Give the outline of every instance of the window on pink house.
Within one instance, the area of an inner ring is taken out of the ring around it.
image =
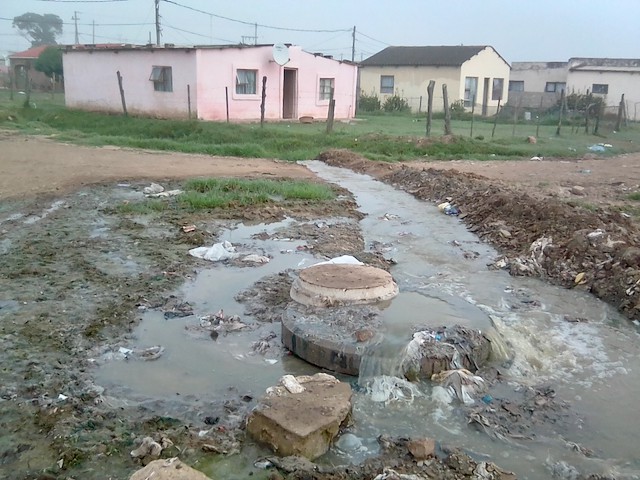
[[[239,69],[236,72],[236,94],[256,95],[257,91],[257,84],[256,86],[258,72],[257,70]]]
[[[173,92],[172,77],[172,68],[168,66],[153,66],[151,74],[149,80],[153,82],[155,91],[166,92]]]
[[[331,97],[331,92],[334,88],[334,78],[320,78],[319,87],[319,100],[329,100]]]

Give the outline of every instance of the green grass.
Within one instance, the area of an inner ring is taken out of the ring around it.
[[[636,201],[640,201],[640,192],[634,192],[626,196],[630,200]]]
[[[326,185],[300,181],[249,180],[239,179],[224,179],[213,178],[209,179],[197,179],[188,181],[185,187],[186,192],[178,198],[182,204],[192,209],[203,209],[233,206],[247,206],[265,203],[270,201],[289,200],[304,200],[321,201],[332,200],[335,196],[334,192]]]
[[[411,160],[466,159],[477,160],[527,158],[533,156],[558,157],[579,157],[589,153],[588,147],[596,143],[610,143],[614,146],[601,155],[612,155],[640,150],[640,127],[632,123],[620,132],[614,133],[603,124],[600,137],[586,134],[576,125],[564,125],[561,136],[555,136],[556,125],[540,125],[536,144],[527,143],[527,137],[536,134],[536,126],[533,122],[516,124],[515,132],[512,124],[498,123],[492,139],[493,123],[487,119],[475,118],[471,133],[471,122],[466,120],[452,120],[452,127],[455,138],[442,140],[443,120],[434,118],[431,138],[425,138],[426,125],[424,115],[392,115],[386,114],[364,115],[351,122],[336,122],[333,134],[327,134],[324,122],[305,124],[290,122],[269,123],[262,127],[255,123],[232,124],[189,120],[164,120],[70,110],[63,107],[63,95],[31,94],[32,108],[23,108],[24,96],[16,94],[11,101],[7,91],[0,93],[0,128],[11,128],[30,133],[51,135],[62,141],[95,146],[107,145],[225,156],[275,158],[292,161],[316,158],[322,152],[331,148],[346,148],[371,159],[390,162]]]
[[[134,214],[145,215],[165,211],[178,206],[192,210],[238,207],[243,207],[281,201],[311,201],[320,202],[332,200],[336,197],[334,192],[328,185],[303,181],[283,180],[268,180],[260,179],[256,180],[240,179],[211,178],[209,179],[194,179],[187,182],[184,187],[184,193],[173,198],[154,199],[150,198],[137,202],[122,203],[115,208],[116,212],[122,214]]]

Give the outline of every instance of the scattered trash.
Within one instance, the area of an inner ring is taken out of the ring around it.
[[[580,170],[579,173],[586,174],[591,174],[591,170],[589,169],[582,169],[584,170]]]
[[[423,395],[414,384],[402,378],[386,375],[372,377],[369,381],[366,390],[369,394],[372,401],[388,403],[392,401],[403,401],[412,402],[415,398]]]
[[[151,194],[145,195],[148,197],[155,198],[176,196],[181,194],[184,193],[183,190],[177,189],[175,190],[165,191],[153,194]]]
[[[438,209],[443,213],[447,215],[459,215],[460,211],[458,207],[454,205],[447,201],[442,203],[438,205]]]
[[[359,261],[355,257],[348,255],[344,255],[342,256],[336,257],[326,261],[320,262],[314,265],[335,264],[341,264],[360,265],[364,265],[364,263]]]
[[[244,262],[260,264],[264,264],[269,263],[270,259],[268,257],[261,255],[254,254],[250,254],[240,259]]]
[[[538,156],[534,156],[530,158],[530,160],[535,161],[540,161],[544,160],[544,157]]]
[[[636,319],[637,320],[632,320],[632,323],[637,326],[640,326],[640,321]]]
[[[189,250],[189,254],[195,257],[210,261],[221,261],[234,258],[238,255],[234,246],[229,241],[225,241],[221,243],[217,243],[210,247],[199,247]]]
[[[184,225],[186,226],[182,226],[182,230],[184,233],[188,233],[192,232],[196,230],[196,226],[194,225]]]
[[[591,146],[587,148],[592,152],[599,152],[597,153],[605,152],[607,148],[612,148],[612,144],[599,143],[597,144],[591,145]]]
[[[58,395],[58,400],[63,401],[67,400],[69,397],[61,393],[61,394]]]
[[[221,308],[217,313],[200,317],[199,327],[196,327],[195,330],[202,329],[209,331],[211,331],[211,337],[215,340],[220,332],[226,335],[228,333],[244,329],[250,326],[242,321],[238,315],[225,316],[224,312]],[[194,330],[193,326],[186,326],[186,330]]]
[[[395,220],[399,219],[399,216],[394,214],[386,213],[382,216],[377,218],[380,218],[378,219],[388,221],[391,220]]]
[[[453,370],[449,370],[443,371],[432,376],[430,380],[441,383],[447,391],[452,399],[456,398],[468,405],[475,403],[473,396],[485,389],[485,383],[482,377],[474,375],[470,371],[463,368]]]
[[[164,192],[165,188],[161,185],[156,183],[152,183],[150,186],[146,187],[142,190],[145,195],[150,195],[157,194],[163,192]]]
[[[585,272],[581,272],[577,274],[574,280],[574,283],[577,285],[581,285],[586,283],[585,274],[586,276]]]
[[[158,359],[164,352],[164,347],[159,345],[141,349],[132,349],[124,347],[119,347],[118,351],[118,355],[114,356],[117,358],[128,360],[132,359],[137,360],[152,361]]]

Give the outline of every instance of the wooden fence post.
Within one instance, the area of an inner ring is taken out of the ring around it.
[[[187,84],[187,91],[188,109],[188,117],[190,121],[192,115],[191,112],[191,101],[190,86],[191,85]]]
[[[123,88],[123,84],[122,77],[119,70],[118,72],[117,70],[117,76],[119,89],[121,100],[123,111],[125,116],[128,116],[127,108],[126,106],[125,93]]]
[[[624,112],[624,94],[622,94],[621,99],[619,105],[617,119],[615,127],[615,131],[620,131],[621,126]]]
[[[451,125],[451,121],[449,105],[448,100],[447,85],[444,83],[442,87],[443,91],[444,117],[444,135],[452,135]]]
[[[498,100],[497,108],[496,113],[494,119],[493,125],[491,138],[493,139],[495,134],[496,127],[498,118],[498,115],[500,111],[501,97]]]
[[[472,101],[471,113],[470,132],[470,138],[473,138],[474,115],[475,109],[475,102],[476,98],[475,93],[474,93]]]
[[[427,111],[426,132],[426,136],[430,136],[431,128],[432,124],[433,94],[435,86],[435,80],[430,80],[427,90],[428,96]]]
[[[266,93],[266,89],[267,77],[263,75],[262,82],[262,92],[260,109],[261,111],[261,118],[260,122],[262,128],[264,125],[265,111]]]
[[[228,87],[225,87],[225,93],[226,111],[226,121],[228,124],[230,119],[229,110],[229,104]]]
[[[561,90],[560,106],[558,123],[556,131],[556,136],[560,136],[562,121],[564,107],[566,98],[565,97],[565,90]]]
[[[543,105],[543,103],[544,97],[541,95],[540,103],[538,111],[536,129],[536,140],[539,136],[539,132],[541,120]]]
[[[331,133],[333,129],[335,110],[334,88],[330,88],[330,96],[328,114],[326,132]]]

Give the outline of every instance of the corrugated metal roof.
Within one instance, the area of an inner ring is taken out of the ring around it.
[[[374,55],[361,62],[361,66],[452,66],[456,67],[461,65],[475,55],[486,48],[493,48],[486,45],[479,46],[394,46],[388,47]]]

